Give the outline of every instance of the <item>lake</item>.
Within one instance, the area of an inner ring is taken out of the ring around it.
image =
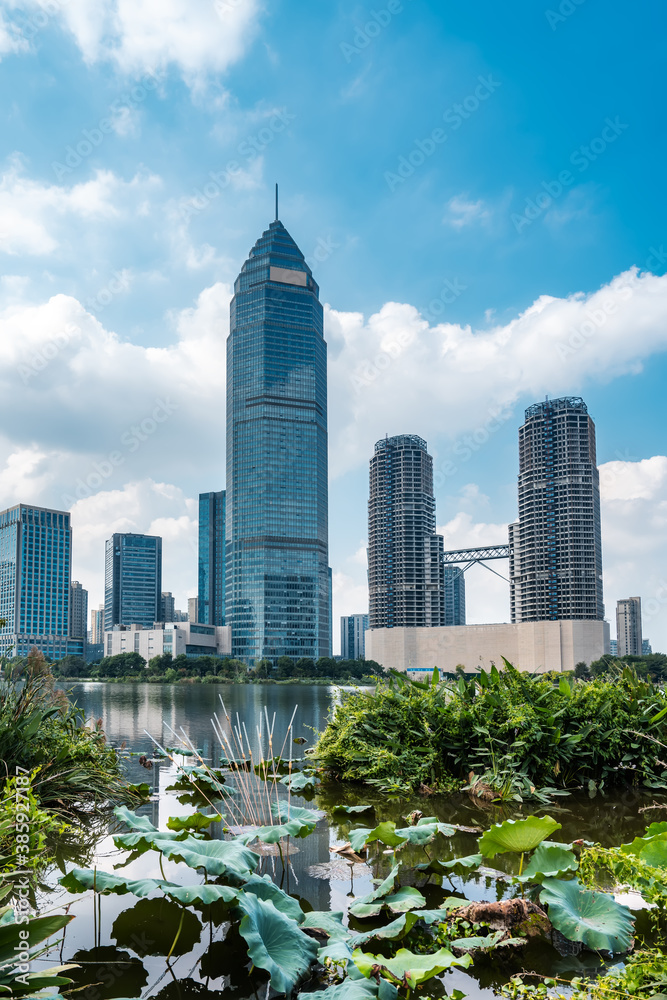
[[[58,945],[43,961],[55,965],[54,958],[78,962],[83,968],[74,974],[79,985],[92,984],[79,995],[82,1000],[159,996],[163,1000],[192,996],[271,997],[265,975],[249,978],[244,941],[230,930],[228,920],[211,911],[184,909],[163,897],[138,899],[131,895],[71,895],[59,886],[57,870],[48,877],[51,890],[40,902],[41,909],[66,905],[75,916]],[[85,711],[87,719],[100,720],[110,744],[123,749],[130,781],[149,783],[152,799],[137,810],[163,831],[170,816],[188,815],[194,808],[182,793],[167,790],[177,779],[176,766],[169,760],[156,761],[148,770],[139,763],[139,754],[152,759],[157,746],[174,747],[183,735],[214,768],[224,755],[211,723],[215,713],[229,739],[236,728],[257,753],[260,742],[267,753],[267,729],[273,729],[274,754],[278,754],[293,716],[292,737],[281,756],[301,756],[324,727],[333,702],[341,697],[340,688],[308,685],[174,685],[86,683],[67,685],[71,698]],[[388,819],[404,826],[403,818],[414,808],[449,823],[486,830],[492,823],[545,810],[534,804],[480,805],[463,793],[452,796],[409,797],[383,794],[371,788],[330,783],[291,798],[292,805],[321,810],[322,816],[312,835],[291,842],[284,870],[274,845],[264,845],[260,869],[300,901],[303,909],[346,911],[355,898],[374,889],[372,879],[386,876],[393,862],[392,853],[379,850],[367,863],[350,865],[330,850],[348,840],[351,826],[367,826]],[[557,800],[547,811],[563,825],[557,837],[565,843],[580,838],[615,846],[642,833],[649,821],[665,815],[639,812],[656,801],[656,795],[631,791],[606,796],[581,793]],[[441,995],[443,982],[477,999],[497,996],[496,988],[515,970],[511,962],[482,957],[469,972],[455,971],[426,984],[429,996]],[[529,962],[545,974],[577,975],[602,964],[595,954],[559,955],[549,944],[530,945]],[[111,833],[126,829],[112,818],[89,831],[89,856],[80,866],[111,872],[127,855],[115,848]],[[121,870],[129,878],[163,878],[194,883],[202,880],[195,873],[165,858],[162,872],[156,852],[148,852]],[[462,888],[463,880],[453,875],[449,882],[425,873],[417,884],[431,907]],[[501,878],[476,874],[465,882],[468,899],[501,899],[507,890]],[[438,856],[444,859],[475,853],[478,834],[460,831],[447,839]],[[356,822],[331,816],[334,804],[374,806]],[[425,860],[425,849],[408,847],[400,852],[412,864]],[[165,958],[180,925],[181,929],[170,963]],[[492,864],[502,870],[505,856],[498,856]],[[349,920],[360,931],[366,926]]]

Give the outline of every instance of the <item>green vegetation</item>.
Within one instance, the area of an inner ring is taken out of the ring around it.
[[[575,667],[575,673],[583,678],[613,676],[617,675],[626,666],[630,666],[639,677],[650,680],[654,683],[662,683],[667,681],[667,655],[662,653],[656,653],[642,656],[627,655],[620,658],[607,654],[587,666],[585,663],[579,664]]]
[[[630,783],[666,788],[667,697],[627,665],[611,679],[579,680],[574,678],[524,675],[506,662],[504,668],[439,683],[436,670],[432,683],[414,682],[398,674],[372,692],[353,692],[338,705],[313,751],[313,758],[336,780],[363,781],[388,790],[410,790],[425,785],[431,789],[450,790],[467,786],[473,794],[485,799],[524,798],[541,795],[544,802],[552,794],[583,785],[600,788]]]

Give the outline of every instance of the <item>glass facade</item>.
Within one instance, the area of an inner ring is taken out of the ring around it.
[[[341,628],[341,659],[363,659],[365,655],[365,632],[369,626],[369,618],[367,614],[358,614],[347,616],[342,616],[340,620]]]
[[[159,618],[161,608],[162,564],[162,537],[130,533],[124,534],[117,533],[107,540],[105,550],[105,602],[104,623],[105,631],[110,631],[114,625],[125,625],[140,624],[146,628],[152,627]]]
[[[0,513],[0,616],[6,623],[0,630],[0,651],[5,652],[13,645],[13,653],[27,652],[29,645],[38,645],[49,657],[62,647],[70,632],[71,530],[70,513],[20,504]]]
[[[198,620],[206,625],[226,625],[225,594],[226,581],[225,564],[226,529],[225,523],[226,513],[226,491],[199,494],[199,540],[198,573]]]
[[[299,248],[280,222],[276,220],[255,244],[234,285],[227,352],[226,622],[232,626],[232,655],[249,662],[266,657],[275,661],[281,655],[316,658],[331,655],[330,575],[328,562],[327,364],[319,290]]]

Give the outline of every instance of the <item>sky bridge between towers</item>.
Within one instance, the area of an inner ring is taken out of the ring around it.
[[[480,564],[499,577],[509,583],[508,579],[486,564],[489,560],[506,559],[510,558],[510,544],[505,544],[475,548],[444,551],[444,565],[461,566],[459,573],[463,574],[475,564]]]

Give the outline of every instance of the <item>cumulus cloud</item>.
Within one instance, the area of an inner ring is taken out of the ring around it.
[[[193,4],[185,0],[95,0],[69,0],[54,13],[49,12],[45,18],[57,18],[72,35],[86,62],[91,64],[101,60],[112,60],[122,72],[133,73],[152,71],[174,65],[189,84],[198,83],[206,74],[223,72],[242,57],[255,33],[260,7],[258,0],[222,0]],[[34,23],[39,27],[38,17],[44,19],[44,6],[37,0],[27,0],[21,6],[27,8],[27,27]],[[4,1],[10,9],[17,5],[15,0]]]
[[[60,232],[64,225],[70,225],[74,219],[89,222],[109,221],[126,215],[129,210],[136,211],[149,193],[159,186],[159,179],[153,175],[138,174],[128,182],[123,180],[110,171],[98,170],[91,179],[71,186],[50,185],[34,181],[25,176],[21,159],[15,155],[0,178],[0,251],[12,255],[25,255],[44,256],[52,254],[60,244]]]
[[[510,322],[481,330],[446,322],[431,326],[412,305],[390,302],[367,320],[359,313],[343,313],[327,308],[326,327],[330,347],[329,390],[332,401],[330,422],[332,475],[342,474],[366,459],[373,442],[386,432],[397,433],[414,426],[416,414],[422,436],[442,437],[443,431],[454,438],[475,433],[487,439],[508,416],[520,397],[577,393],[589,380],[607,381],[619,375],[640,371],[645,358],[667,348],[667,278],[630,269],[590,295],[576,293],[564,299],[543,295]]]

